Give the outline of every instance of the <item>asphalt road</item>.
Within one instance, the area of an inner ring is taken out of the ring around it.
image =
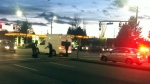
[[[50,58],[49,59],[47,55],[39,55],[39,58],[32,58],[31,55],[31,50],[29,49],[17,49],[19,50],[15,53],[11,52],[5,53],[7,52],[0,52],[0,84],[49,84],[150,84],[150,80],[149,79],[150,75],[149,71],[135,69],[123,67],[113,66],[109,65],[99,64],[70,60],[68,58],[62,57],[56,57]],[[93,56],[97,57],[95,56],[99,53],[96,53],[80,52],[79,57],[80,59],[83,55],[83,57]],[[76,52],[75,51],[73,54],[68,57],[72,58],[76,57]]]

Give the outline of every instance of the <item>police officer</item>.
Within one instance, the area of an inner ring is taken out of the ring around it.
[[[70,45],[71,44],[67,41],[69,40],[66,40],[65,44],[66,56],[67,58],[68,56],[68,49]]]
[[[34,54],[36,54],[36,45],[33,41],[31,44],[32,52]]]
[[[52,57],[53,48],[51,43],[49,42],[48,41],[48,45],[49,46],[45,47],[46,48],[44,49],[49,48],[49,57]]]

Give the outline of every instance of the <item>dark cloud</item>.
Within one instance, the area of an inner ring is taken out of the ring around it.
[[[87,11],[90,13],[92,13],[92,11]]]
[[[111,4],[111,5],[121,8],[125,6],[127,4],[129,0],[114,0]]]
[[[58,19],[62,19],[69,20],[74,20],[72,18],[65,16],[58,16],[57,14]]]
[[[50,15],[46,14],[46,12],[44,12],[40,14],[39,13],[37,17],[45,17]]]
[[[64,5],[61,3],[60,3],[56,3],[60,6]]]
[[[106,8],[109,10],[112,10],[116,8],[110,6]]]
[[[98,12],[101,10],[97,9]]]
[[[150,19],[150,16],[149,15],[145,15],[143,16]]]
[[[102,11],[105,15],[109,15],[108,11],[106,10],[102,10]]]
[[[5,23],[9,23],[14,24],[18,23],[16,24],[21,24],[23,22],[20,20],[14,20],[12,21],[5,18],[1,18],[0,21],[4,22]],[[33,25],[46,26],[48,25],[44,23],[33,22],[29,22]]]
[[[78,8],[77,7],[73,5],[72,7],[74,8]]]
[[[138,16],[138,19],[148,19],[146,17],[142,16]]]
[[[57,17],[56,21],[55,19],[56,23],[65,24],[71,24],[69,22],[73,20],[74,19],[66,16],[60,16],[52,12],[46,13],[48,12],[44,12],[40,14],[36,17],[39,18],[40,17],[41,18],[42,17],[46,19],[44,20],[48,20],[46,21],[50,22],[52,17],[55,16]]]
[[[138,16],[138,19],[150,19],[150,16],[146,15],[142,16]]]
[[[73,5],[72,6],[73,8],[78,9],[77,6]]]
[[[1,18],[0,21],[9,21],[9,20],[5,18]]]
[[[96,2],[94,1],[91,3],[96,4]]]
[[[85,12],[85,10],[81,10],[81,12]]]
[[[48,11],[43,7],[45,6],[41,6],[40,4],[40,6],[36,4],[36,6],[32,6],[35,4],[29,5],[31,4],[26,5],[22,4],[19,4],[19,1],[17,5],[15,2],[16,1],[10,0],[2,0],[1,2],[0,0],[1,5],[0,6],[0,14],[3,15],[12,15],[16,14],[16,12],[18,9],[25,12],[26,14],[28,10],[28,12],[39,11]],[[10,5],[5,5],[6,3]]]
[[[56,22],[60,24],[70,24],[70,22],[64,21],[60,19],[59,19],[54,22]]]
[[[35,11],[33,12],[40,11],[47,11],[44,7],[40,7],[32,6],[23,6],[25,7],[21,7],[21,11],[22,10],[30,12],[32,12]]]
[[[11,6],[12,5],[6,6],[0,5],[0,13],[3,15],[10,15],[15,14],[16,10],[15,7]]]
[[[30,24],[34,25],[38,25],[43,26],[47,26],[47,24],[43,23],[37,23],[35,22]]]

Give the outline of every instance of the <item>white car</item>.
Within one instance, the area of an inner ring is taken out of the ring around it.
[[[108,52],[100,53],[100,60],[102,61],[106,61],[121,62],[125,62],[127,64],[131,64],[136,63],[137,65],[141,65],[143,63],[148,62],[147,56],[148,57],[147,55],[140,52],[139,51],[138,49],[133,48],[119,47],[118,48],[114,48],[112,51]]]

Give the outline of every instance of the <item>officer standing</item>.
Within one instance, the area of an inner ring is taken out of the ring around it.
[[[33,41],[31,44],[32,52],[32,54],[36,54],[36,45]]]
[[[44,49],[49,48],[49,57],[52,57],[53,48],[51,43],[49,42],[48,41],[48,45],[49,46],[45,47],[46,48]]]
[[[65,43],[66,57],[68,57],[68,51],[70,44],[68,41],[67,39]]]

